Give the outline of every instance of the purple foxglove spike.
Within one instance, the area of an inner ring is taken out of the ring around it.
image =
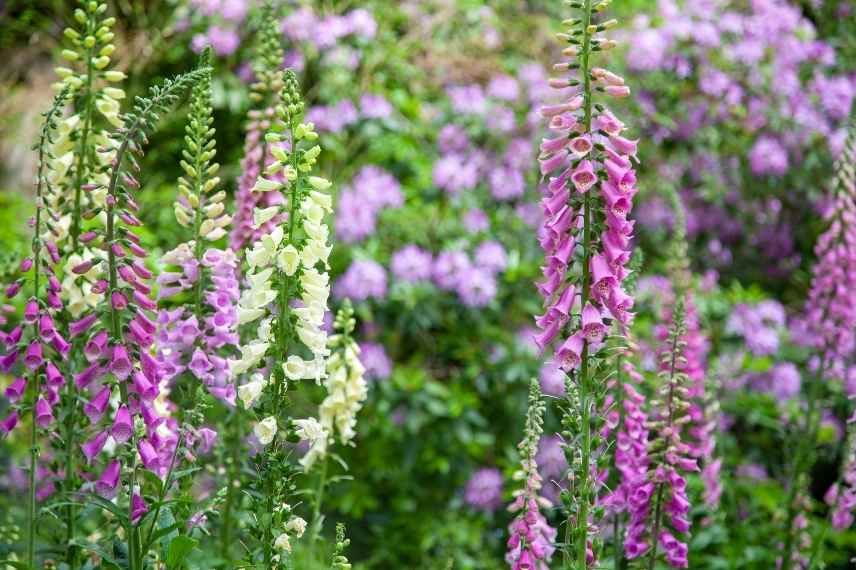
[[[44,362],[43,355],[42,346],[40,342],[34,339],[29,345],[25,353],[24,362],[25,366],[32,370],[36,370],[40,368]]]
[[[20,401],[26,389],[27,382],[22,376],[14,379],[12,383],[5,389],[5,396],[12,405]]]
[[[46,365],[46,380],[48,385],[55,388],[61,387],[65,385],[65,378],[53,362],[48,361]]]
[[[12,299],[18,294],[22,287],[22,284],[19,280],[10,284],[5,290],[5,295],[7,299]]]
[[[123,380],[127,379],[133,368],[133,364],[124,345],[118,344],[112,348],[112,353],[110,363],[110,370],[118,379]]]
[[[74,322],[70,323],[69,330],[71,338],[74,338],[88,331],[91,327],[98,319],[98,315],[96,313],[92,313]]]
[[[0,423],[0,431],[7,435],[17,426],[19,418],[17,411],[13,411],[5,417]]]
[[[115,496],[119,480],[121,468],[119,461],[113,460],[105,469],[100,477],[96,482],[95,487],[96,493],[102,497],[107,499],[111,499]]]
[[[87,386],[94,380],[102,375],[103,371],[98,362],[95,362],[74,377],[75,384],[78,389],[83,389]]]
[[[108,433],[105,431],[101,431],[89,440],[81,444],[81,449],[86,459],[87,463],[91,463],[94,458],[101,452],[108,438]]]
[[[53,337],[56,332],[54,323],[52,317],[48,314],[43,314],[39,319],[38,327],[41,339],[45,342],[49,342]]]
[[[102,329],[96,333],[87,343],[84,348],[84,354],[89,362],[93,362],[99,359],[103,355],[108,342],[108,333]]]
[[[33,258],[27,257],[21,261],[19,269],[21,273],[25,273],[29,271],[33,266]]]
[[[144,467],[151,471],[156,472],[160,464],[160,458],[152,444],[146,439],[141,439],[138,443],[138,450]]]
[[[129,324],[129,329],[130,337],[140,344],[145,345],[151,343],[151,334],[140,326],[139,322],[133,319]],[[145,342],[145,338],[149,340],[149,342]]]
[[[123,444],[129,440],[133,433],[133,425],[129,410],[126,405],[122,405],[116,412],[111,430],[111,434],[117,443]]]
[[[111,303],[112,307],[116,310],[124,310],[128,305],[128,301],[127,297],[124,293],[120,291],[114,290],[111,294]]]
[[[0,357],[0,372],[4,373],[9,373],[17,361],[19,354],[19,350],[15,349]]]
[[[43,398],[39,398],[36,403],[34,416],[37,425],[42,428],[48,427],[54,420],[54,418],[51,405]]]
[[[142,372],[136,371],[133,376],[133,385],[136,392],[144,401],[148,401],[150,402],[157,398],[159,391],[157,386],[150,382]]]
[[[93,424],[97,423],[103,415],[109,402],[112,391],[110,387],[105,386],[96,394],[97,395],[84,405],[84,412]]]
[[[149,509],[143,498],[139,495],[135,493],[132,497],[131,504],[132,505],[131,512],[131,523],[135,524],[139,523],[140,519],[147,513]]]
[[[25,322],[29,324],[35,323],[38,319],[40,311],[39,305],[36,299],[31,298],[26,304],[23,317]]]

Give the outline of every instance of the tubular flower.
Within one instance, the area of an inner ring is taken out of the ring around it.
[[[536,460],[539,440],[543,431],[543,416],[545,409],[542,399],[538,381],[533,379],[530,384],[529,404],[524,437],[518,446],[522,457],[520,472],[516,475],[525,482],[523,488],[514,492],[515,498],[508,509],[516,515],[509,527],[506,560],[512,570],[547,570],[549,562],[555,550],[554,543],[557,531],[549,525],[541,511],[541,507],[550,508],[551,503],[539,495],[542,483]]]
[[[625,126],[604,105],[594,100],[599,95],[625,97],[630,93],[622,78],[605,69],[593,67],[593,58],[614,45],[603,33],[615,24],[614,19],[600,23],[598,13],[608,6],[608,1],[595,5],[589,0],[571,4],[580,10],[579,17],[565,21],[566,33],[557,34],[560,40],[570,46],[562,52],[570,59],[553,65],[562,76],[549,79],[549,86],[559,91],[563,102],[540,109],[553,136],[542,141],[539,158],[541,174],[548,179],[541,202],[544,218],[538,237],[546,258],[542,269],[544,278],[537,286],[544,299],[544,313],[535,319],[541,332],[534,339],[542,351],[555,342],[554,363],[570,376],[574,387],[567,391],[563,424],[575,441],[566,445],[565,451],[576,482],[571,492],[562,493],[569,526],[567,546],[580,569],[595,564],[593,539],[600,533],[593,515],[599,482],[600,460],[595,452],[603,419],[593,422],[592,414],[601,407],[605,379],[595,377],[596,363],[606,356],[602,336],[613,321],[626,325],[632,318],[633,299],[623,288],[631,253],[634,222],[628,219],[636,190],[635,167],[637,142],[624,137]]]

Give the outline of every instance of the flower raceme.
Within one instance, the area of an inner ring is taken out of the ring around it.
[[[578,440],[564,444],[575,482],[573,493],[562,493],[567,515],[564,560],[567,566],[573,556],[578,568],[587,568],[595,562],[594,537],[599,534],[597,521],[592,520],[598,487],[595,446],[599,445],[600,421],[592,421],[605,385],[594,372],[605,351],[604,335],[614,320],[623,325],[631,321],[633,300],[622,287],[630,257],[634,223],[628,219],[636,189],[635,165],[638,141],[624,137],[625,126],[608,108],[594,101],[595,95],[622,98],[631,94],[622,77],[591,63],[594,57],[616,45],[602,34],[617,23],[614,19],[595,24],[597,14],[608,6],[608,0],[595,4],[588,0],[569,4],[579,11],[579,17],[563,21],[567,33],[557,34],[565,46],[564,59],[553,66],[559,76],[551,78],[548,85],[560,93],[560,102],[540,108],[553,136],[542,140],[539,158],[541,174],[548,179],[541,202],[544,218],[538,237],[546,258],[542,268],[544,280],[536,284],[543,298],[545,312],[535,319],[540,331],[534,340],[543,351],[555,343],[553,359],[556,365],[572,378],[573,389],[566,392],[562,420],[567,436]]]
[[[250,380],[237,390],[245,407],[251,408],[269,382],[257,369],[265,369],[269,355],[278,359],[273,371],[275,398],[285,392],[285,382],[303,379],[320,380],[325,377],[329,352],[327,334],[322,327],[330,290],[326,267],[331,248],[328,244],[329,230],[323,218],[332,211],[332,200],[328,193],[331,183],[323,178],[309,175],[320,153],[313,125],[301,122],[303,107],[295,75],[289,70],[284,77],[280,104],[276,108],[277,120],[264,137],[275,160],[267,166],[252,188],[255,193],[285,192],[287,199],[283,205],[254,209],[254,226],[259,228],[278,217],[286,220],[261,236],[246,253],[248,286],[242,291],[237,310],[239,324],[259,322],[256,335],[240,347],[241,357],[228,361],[232,377],[250,373]]]

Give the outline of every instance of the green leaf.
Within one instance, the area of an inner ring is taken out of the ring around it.
[[[170,542],[166,562],[168,569],[179,568],[183,565],[185,560],[190,552],[198,545],[198,540],[183,535],[177,537]]]

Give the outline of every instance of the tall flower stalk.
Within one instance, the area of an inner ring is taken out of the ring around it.
[[[252,244],[283,219],[272,218],[259,225],[255,224],[254,211],[256,207],[274,207],[282,204],[283,198],[279,192],[257,192],[253,190],[257,179],[274,159],[270,146],[264,135],[277,119],[275,110],[282,87],[282,65],[284,54],[278,20],[274,8],[267,3],[262,10],[260,27],[258,31],[259,39],[253,64],[256,81],[251,85],[250,100],[254,104],[248,114],[243,158],[241,164],[241,174],[235,196],[234,224],[230,236],[231,247],[236,251]]]
[[[794,451],[788,475],[788,497],[782,554],[782,570],[790,570],[799,560],[800,522],[803,518],[800,506],[806,502],[800,499],[799,484],[808,474],[811,468],[823,410],[824,380],[840,380],[844,377],[846,364],[856,347],[856,255],[856,129],[851,125],[842,153],[836,161],[832,203],[827,215],[828,228],[819,238],[815,248],[817,259],[803,316],[796,327],[796,337],[813,349],[815,355],[810,363],[814,377],[808,385],[805,421],[794,433]]]
[[[239,341],[237,333],[237,305],[239,290],[237,272],[239,261],[232,250],[207,245],[223,239],[231,219],[225,210],[226,192],[217,189],[219,184],[219,164],[213,160],[217,152],[211,105],[211,77],[209,72],[193,87],[181,166],[185,174],[179,180],[179,198],[174,204],[175,217],[179,224],[191,231],[191,238],[163,256],[163,261],[176,269],[160,273],[158,277],[160,299],[185,295],[185,303],[177,308],[162,310],[159,315],[160,328],[157,340],[157,354],[165,380],[181,379],[177,384],[184,392],[184,411],[193,414],[199,388],[204,385],[213,396],[230,406],[234,406],[236,394],[234,384],[230,382],[226,357],[232,355]],[[199,66],[206,69],[210,62],[210,48],[201,54]],[[197,427],[202,418],[196,418],[192,423]]]
[[[563,102],[541,108],[542,115],[550,119],[549,128],[559,136],[542,141],[540,161],[543,176],[552,174],[542,203],[545,219],[539,238],[546,253],[545,280],[537,285],[545,300],[546,312],[535,320],[542,331],[535,339],[543,349],[557,338],[561,339],[554,359],[571,378],[575,389],[567,391],[562,424],[571,440],[564,447],[573,471],[573,488],[562,495],[567,517],[563,565],[581,570],[594,563],[591,539],[599,532],[591,517],[598,491],[594,458],[600,421],[594,414],[604,393],[604,369],[600,367],[602,340],[609,320],[628,322],[633,300],[620,286],[627,273],[633,222],[627,220],[635,192],[635,173],[631,159],[635,160],[637,142],[621,136],[625,126],[604,106],[594,101],[596,95],[627,97],[630,91],[622,78],[603,68],[594,66],[594,57],[616,45],[602,33],[616,25],[615,19],[598,23],[596,14],[608,7],[608,0],[597,3],[587,0],[570,3],[580,16],[563,22],[567,32],[557,35],[567,46],[562,53],[569,59],[556,64],[553,68],[565,76],[552,78],[549,85],[562,92]]]
[[[75,25],[64,30],[66,48],[61,53],[68,66],[60,66],[55,70],[61,81],[57,86],[66,85],[72,90],[73,111],[59,123],[56,139],[52,145],[51,189],[45,199],[54,215],[52,233],[66,259],[61,293],[67,309],[57,317],[60,330],[68,331],[70,323],[101,301],[101,295],[92,288],[101,275],[96,267],[79,280],[69,269],[98,256],[88,246],[87,220],[95,209],[104,207],[110,166],[115,156],[109,142],[109,128],[121,128],[120,101],[126,97],[119,85],[126,74],[110,68],[112,62],[115,18],[107,16],[108,8],[106,3],[88,0],[80,0],[74,15]],[[53,442],[58,455],[62,454],[63,490],[67,496],[76,492],[81,484],[77,460],[78,434],[83,426],[79,394],[75,385],[69,381],[62,392],[58,408],[63,423],[62,438]],[[68,501],[65,511],[66,541],[66,562],[72,570],[78,566],[79,549],[75,544],[77,513],[74,501]],[[83,353],[82,339],[78,336],[72,342],[68,367],[70,373],[77,373],[87,366]],[[96,152],[99,147],[105,152]]]
[[[149,97],[137,97],[133,111],[123,115],[123,127],[111,136],[115,155],[107,188],[101,229],[92,231],[89,242],[105,250],[105,257],[83,262],[72,270],[77,276],[86,273],[97,263],[105,264],[106,278],[95,284],[105,297],[104,308],[84,317],[75,324],[76,334],[87,334],[86,353],[92,364],[74,378],[78,389],[97,390],[87,406],[92,427],[97,426],[113,391],[118,390],[121,399],[108,432],[120,446],[117,455],[105,468],[94,487],[101,496],[114,497],[120,480],[126,481],[127,516],[121,519],[127,533],[129,567],[133,570],[140,568],[145,554],[141,549],[138,523],[148,509],[137,489],[138,460],[143,467],[161,476],[169,470],[178,444],[177,437],[165,437],[155,432],[165,421],[152,409],[153,402],[158,396],[161,377],[158,363],[148,351],[153,343],[156,327],[150,316],[157,304],[150,298],[151,288],[145,281],[153,276],[144,264],[148,254],[131,228],[143,225],[135,215],[140,207],[132,194],[140,185],[135,175],[140,169],[138,160],[147,141],[147,133],[153,130],[160,115],[166,112],[190,86],[203,79],[207,69],[198,69],[150,88]],[[97,433],[83,445],[84,452],[91,461],[99,454],[106,441],[107,430],[100,426]],[[138,431],[138,422],[146,428],[144,434]],[[124,465],[124,478],[120,473]]]
[[[23,275],[32,272],[32,293],[25,306],[23,324],[2,335],[7,352],[0,360],[0,371],[7,373],[12,371],[21,360],[30,380],[22,376],[16,378],[4,393],[12,405],[12,411],[0,424],[0,431],[6,434],[13,430],[24,413],[30,412],[29,467],[27,498],[27,538],[26,559],[28,567],[36,568],[35,547],[38,515],[37,494],[36,489],[40,455],[40,432],[53,424],[55,420],[53,409],[59,398],[58,392],[65,383],[64,369],[70,346],[55,326],[55,315],[64,308],[60,296],[60,285],[53,268],[59,261],[57,247],[50,234],[45,195],[49,190],[49,174],[53,157],[50,150],[60,114],[71,91],[66,85],[55,97],[49,110],[45,113],[38,143],[32,148],[38,152],[38,164],[35,184],[36,208],[33,224],[32,255],[21,262],[20,271]],[[6,289],[7,298],[15,297],[25,284],[22,277]]]
[[[542,481],[536,460],[539,440],[543,431],[543,419],[545,408],[538,381],[534,379],[530,382],[529,405],[526,419],[524,437],[518,446],[521,456],[521,470],[515,474],[515,478],[523,481],[523,487],[515,492],[515,498],[508,510],[517,514],[510,525],[506,559],[512,570],[546,570],[555,550],[554,543],[557,531],[549,525],[541,511],[541,507],[549,508],[552,504],[540,496]]]
[[[296,430],[285,406],[288,383],[303,379],[322,380],[326,375],[329,347],[323,323],[330,291],[327,261],[332,247],[328,245],[329,231],[324,219],[332,210],[329,180],[310,175],[321,151],[313,124],[302,122],[304,106],[295,74],[289,69],[278,82],[283,86],[275,110],[275,118],[264,137],[274,159],[256,180],[251,192],[260,194],[277,193],[286,198],[282,204],[253,208],[253,228],[261,229],[274,219],[285,220],[262,235],[246,253],[248,287],[242,292],[238,307],[238,320],[241,325],[255,323],[253,333],[240,345],[241,357],[229,361],[232,377],[249,376],[237,391],[240,401],[257,419],[252,432],[263,451],[255,459],[260,477],[253,485],[260,499],[253,510],[271,515],[259,518],[254,526],[262,548],[262,558],[267,568],[281,559],[283,553],[275,553],[274,535],[291,511],[280,509],[293,492],[291,478],[294,472],[281,430]],[[322,429],[323,436],[312,430],[313,444],[329,435]]]

